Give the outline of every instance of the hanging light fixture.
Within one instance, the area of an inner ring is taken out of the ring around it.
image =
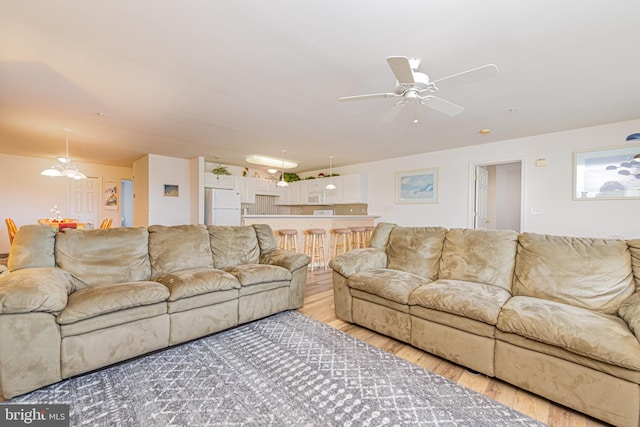
[[[330,161],[330,165],[329,182],[326,186],[325,189],[328,190],[335,190],[336,188],[336,187],[332,182],[332,162],[333,156],[329,156]]]
[[[284,176],[285,162],[285,158],[286,150],[281,150],[282,156],[282,168],[281,177],[280,181],[276,184],[279,187],[287,187],[289,184],[285,180]]]
[[[66,152],[64,157],[57,157],[58,163],[42,171],[41,175],[53,177],[57,177],[64,176],[78,180],[87,178],[87,176],[79,170],[76,166],[71,163],[71,159],[69,156],[69,150],[68,146],[69,140],[69,133],[73,130],[71,129],[65,128],[62,130],[66,132]]]

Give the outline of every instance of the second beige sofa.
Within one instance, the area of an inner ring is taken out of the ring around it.
[[[351,251],[332,259],[335,306],[338,317],[382,333],[492,377],[496,377],[557,402],[618,426],[639,426],[640,420],[640,240],[625,241],[609,239],[575,238],[516,232],[425,227],[402,227],[384,223],[379,224],[372,238],[371,248]]]

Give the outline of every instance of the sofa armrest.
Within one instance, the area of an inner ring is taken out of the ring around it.
[[[62,311],[67,305],[68,296],[74,289],[71,276],[67,271],[54,267],[45,267],[41,268],[28,268],[15,271],[0,278],[0,314],[8,314],[36,312],[43,312],[56,313]]]
[[[386,268],[387,262],[387,255],[385,251],[377,248],[367,248],[363,249],[358,249],[346,252],[333,258],[330,262],[330,267],[335,271],[347,278],[350,276],[359,272],[374,269]]]
[[[307,255],[286,250],[277,249],[274,249],[263,252],[260,256],[260,264],[266,264],[280,266],[292,272],[306,266],[310,263],[310,259]]]
[[[630,329],[636,336],[640,341],[640,293],[635,293],[627,298],[618,309],[618,315],[626,322]]]

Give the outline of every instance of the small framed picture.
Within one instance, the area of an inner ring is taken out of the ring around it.
[[[598,150],[574,152],[574,163],[573,200],[635,199],[640,199],[640,145],[609,148]]]
[[[164,189],[163,196],[166,197],[179,197],[179,185],[174,185],[166,184],[164,185]]]
[[[396,172],[395,177],[395,203],[400,204],[423,203],[438,203],[438,185],[439,187],[438,176],[439,172],[438,168],[430,168],[430,169]]]
[[[118,196],[118,187],[117,183],[113,182],[104,182],[103,187],[103,208],[107,210],[117,210],[119,201]]]

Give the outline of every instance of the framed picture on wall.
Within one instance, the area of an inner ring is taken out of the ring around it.
[[[166,184],[164,185],[164,189],[163,196],[166,197],[179,197],[179,185],[174,185]]]
[[[117,183],[113,182],[104,182],[103,187],[103,208],[107,210],[117,210],[119,202],[118,193],[118,188]]]
[[[574,163],[573,200],[635,199],[640,199],[640,145],[607,148],[599,150],[574,152]]]
[[[439,172],[438,168],[430,168],[430,169],[396,172],[395,177],[395,203],[400,204],[425,203],[438,203],[438,185],[439,187],[438,176]]]

